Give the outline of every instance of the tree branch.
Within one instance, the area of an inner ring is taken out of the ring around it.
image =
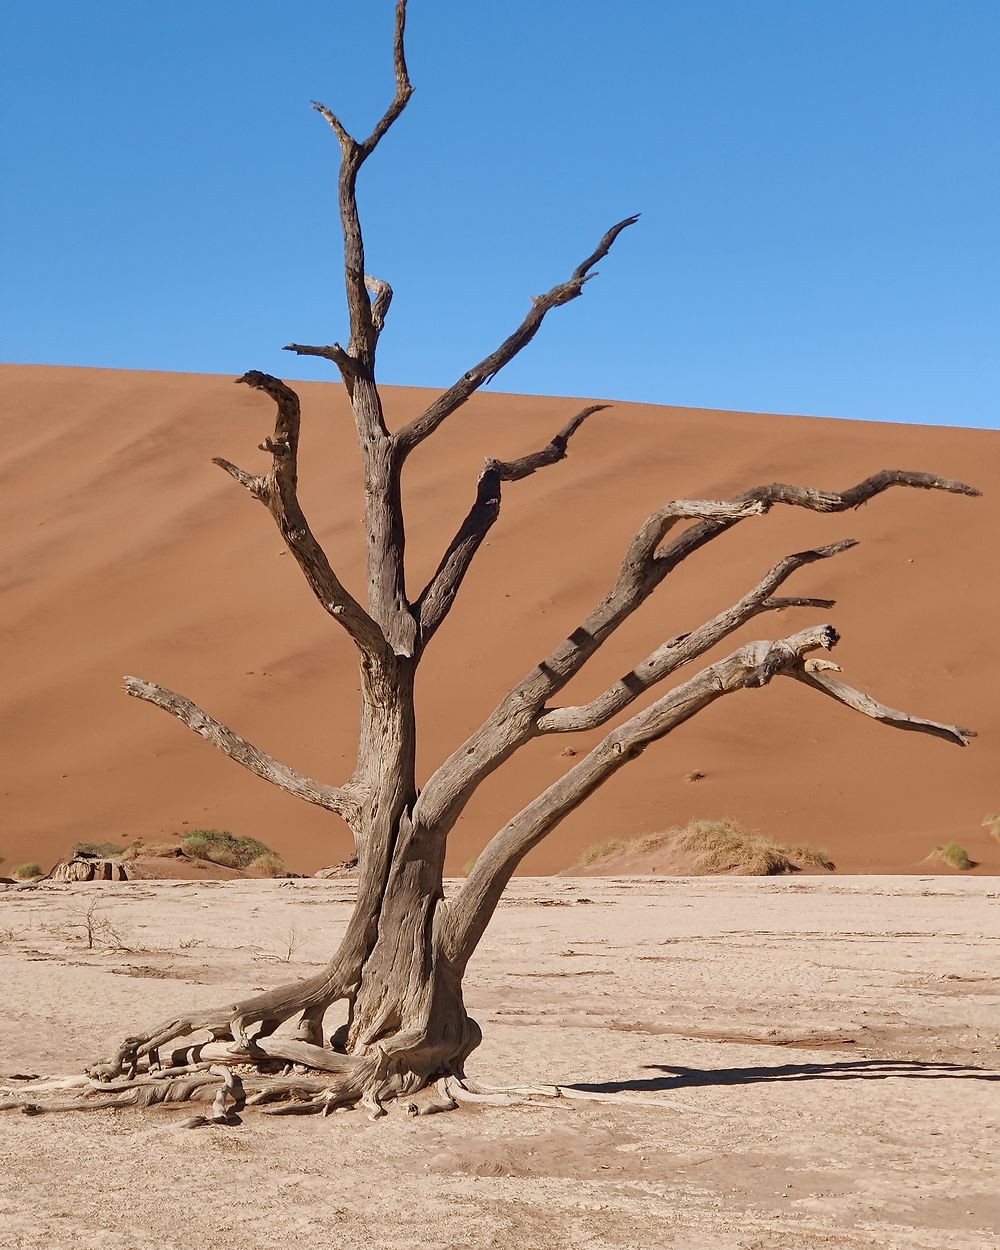
[[[478,481],[476,499],[431,579],[420,595],[415,606],[419,621],[421,651],[425,647],[450,610],[466,574],[485,537],[499,516],[501,500],[501,483],[521,480],[539,469],[558,462],[566,457],[569,440],[589,417],[610,405],[599,404],[586,407],[572,418],[544,448],[513,461],[487,460]]]
[[[396,93],[392,102],[369,136],[361,145],[364,160],[372,152],[402,112],[411,97],[413,90],[409,77],[405,56],[405,32],[407,0],[397,0],[395,15],[394,44],[394,69],[396,81]]]
[[[871,696],[821,672],[818,667],[808,662],[804,665],[788,667],[783,674],[793,678],[854,710],[897,729],[926,733],[965,746],[977,735],[974,730],[964,727],[945,724],[916,717],[881,704]]]
[[[554,287],[549,292],[533,299],[530,311],[518,327],[496,350],[470,369],[426,410],[397,433],[396,440],[404,459],[416,446],[433,433],[448,416],[467,401],[470,396],[507,364],[532,340],[549,311],[578,297],[589,278],[595,276],[588,271],[607,254],[620,233],[639,219],[635,215],[618,223],[606,232],[594,252],[576,268],[569,280]]]
[[[356,197],[356,183],[359,170],[403,111],[412,93],[405,57],[406,0],[397,0],[395,15],[394,48],[394,64],[396,87],[394,99],[367,139],[359,142],[351,136],[335,113],[319,102],[313,102],[313,106],[331,126],[340,143],[342,158],[339,180],[339,206],[345,246],[345,275],[351,332],[348,354],[354,363],[350,371],[341,371],[350,390],[348,372],[373,375],[375,348],[388,304],[388,299],[378,308],[383,296],[376,287],[376,310],[372,306],[367,287],[377,281],[366,277],[363,239]]]
[[[689,512],[675,512],[682,504],[668,505],[649,518],[632,541],[615,585],[581,625],[507,693],[483,724],[434,772],[422,791],[416,809],[427,825],[448,831],[478,786],[537,732],[537,719],[545,704],[575,676],[598,649],[686,557],[742,520],[780,503],[825,512],[838,512],[856,507],[890,487],[898,485],[975,496],[980,492],[962,483],[926,474],[900,470],[885,470],[842,492],[826,492],[778,483],[754,488],[725,503],[712,503],[697,522],[658,551],[658,545],[681,514],[697,518],[697,504],[688,502]]]
[[[367,655],[384,654],[388,645],[379,627],[340,582],[310,528],[297,500],[297,460],[300,420],[300,406],[297,394],[281,380],[257,371],[250,371],[236,381],[268,395],[276,405],[274,434],[259,446],[272,455],[272,470],[265,476],[257,478],[220,457],[213,461],[237,480],[270,511],[287,546],[296,559],[319,602],[348,632],[362,651]]]
[[[941,491],[975,497],[980,494],[979,490],[964,483],[930,474],[904,470],[882,470],[858,484],[840,492],[828,492],[780,483],[773,483],[757,487],[736,496],[734,501],[759,501],[766,510],[778,503],[824,513],[841,512],[860,507],[877,495],[895,486]],[[731,527],[732,522],[713,519],[692,527],[673,541],[658,554],[657,563],[665,575],[695,551]]]
[[[359,808],[359,799],[350,786],[338,788],[326,785],[303,775],[261,751],[232,730],[211,717],[184,696],[133,676],[125,676],[123,683],[124,693],[150,703],[168,712],[244,768],[288,793],[338,814],[350,825],[356,824]]]
[[[839,637],[829,624],[810,628],[777,642],[753,642],[709,666],[609,733],[598,745],[508,822],[487,844],[448,911],[446,940],[449,957],[461,968],[477,944],[508,881],[525,854],[622,767],[642,753],[644,749],[724,695],[765,683],[779,670],[818,648],[832,649]]]
[[[762,613],[793,606],[832,607],[834,600],[797,597],[772,598],[770,593],[802,566],[829,558],[856,546],[856,540],[850,539],[824,547],[792,554],[778,563],[738,602],[695,630],[667,641],[595,699],[584,705],[543,710],[537,721],[538,732],[544,734],[582,731],[600,727],[630,704],[640,695],[684,665],[701,656],[752,618]]]
[[[289,351],[301,356],[310,356],[328,359],[337,365],[349,394],[353,392],[353,382],[357,372],[357,363],[340,344],[336,342],[332,344],[316,346],[293,343],[285,345],[284,350]]]
[[[611,776],[654,741],[660,739],[725,694],[765,685],[777,675],[789,675],[816,687],[849,706],[894,727],[929,733],[965,745],[972,731],[915,718],[883,707],[871,698],[817,672],[824,663],[804,660],[809,651],[833,648],[840,637],[829,624],[809,628],[778,641],[750,643],[691,678],[608,734],[597,746],[502,828],[484,849],[447,915],[447,950],[460,969],[474,949],[506,884],[523,857]]]
[[[418,799],[415,816],[422,824],[447,832],[477,786],[537,731],[536,720],[547,699],[562,689],[619,625],[633,613],[663,579],[653,560],[658,542],[679,520],[711,517],[733,520],[765,511],[760,502],[679,500],[670,502],[647,519],[630,544],[616,584],[585,621],[547,657],[514,686],[486,720],[431,776]]]

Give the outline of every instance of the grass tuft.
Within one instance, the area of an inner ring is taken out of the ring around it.
[[[41,865],[36,862],[30,862],[24,864],[13,866],[11,872],[13,877],[24,880],[39,877],[43,875],[43,871]]]
[[[975,863],[970,858],[965,850],[958,844],[954,842],[937,845],[933,853],[939,860],[956,869],[964,871],[975,867]]]
[[[626,844],[622,841],[615,839],[591,846],[583,854],[580,861],[581,866],[588,866],[600,860],[607,858],[616,852],[624,849]]]

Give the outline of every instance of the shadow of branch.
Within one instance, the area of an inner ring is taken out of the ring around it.
[[[699,1086],[731,1086],[782,1081],[829,1080],[882,1080],[890,1078],[1000,1081],[1000,1071],[941,1061],[871,1060],[821,1062],[733,1068],[703,1069],[671,1065],[645,1065],[644,1069],[665,1073],[657,1077],[596,1083],[577,1083],[563,1088],[599,1093],[667,1091]]]

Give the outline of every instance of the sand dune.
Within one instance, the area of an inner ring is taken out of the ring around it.
[[[986,871],[1000,872],[1000,847],[980,825],[985,812],[1000,809],[996,747],[1000,710],[992,642],[1000,603],[996,556],[999,433],[620,404],[593,419],[574,442],[569,461],[507,488],[503,514],[422,669],[420,760],[425,775],[483,717],[503,690],[575,626],[611,584],[629,536],[652,509],[671,496],[715,497],[778,478],[840,489],[882,467],[921,469],[972,481],[986,492],[981,500],[898,491],[851,515],[823,517],[782,510],[745,524],[690,560],[594,661],[569,694],[588,698],[668,636],[684,631],[743,594],[775,560],[792,551],[850,536],[864,540],[858,550],[798,574],[787,592],[838,598],[831,612],[793,610],[758,619],[740,638],[776,636],[828,617],[844,633],[838,654],[848,680],[900,708],[979,729],[979,741],[967,750],[874,725],[787,681],[719,703],[623,771],[524,863],[533,874],[564,868],[595,842],[661,830],[697,817],[733,817],[776,838],[824,846],[843,871],[911,871],[940,840],[957,840]],[[5,365],[0,371],[7,419],[1,454],[4,766],[0,872],[23,859],[51,863],[77,838],[154,838],[205,825],[260,837],[303,872],[346,857],[350,837],[340,822],[251,778],[167,716],[120,694],[121,675],[131,672],[182,692],[257,744],[306,772],[336,782],[350,772],[358,698],[351,648],[313,601],[265,512],[209,462],[216,454],[253,468],[271,415],[267,401],[226,378]],[[406,482],[412,595],[417,594],[469,504],[484,455],[515,456],[546,442],[579,401],[484,394],[414,455]],[[344,582],[363,592],[359,473],[351,417],[339,385],[303,384],[302,501]],[[561,736],[531,744],[482,789],[452,838],[448,867],[458,871],[511,812],[569,765]],[[386,397],[391,423],[403,421],[429,399],[427,391],[389,388]]]

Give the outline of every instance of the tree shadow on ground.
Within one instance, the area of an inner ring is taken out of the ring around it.
[[[593,1083],[579,1083],[563,1088],[598,1093],[641,1092],[660,1092],[698,1086],[731,1086],[782,1081],[827,1080],[879,1080],[892,1078],[1000,1081],[1000,1071],[941,1061],[893,1060],[861,1060],[713,1069],[690,1068],[677,1065],[645,1065],[643,1069],[669,1074],[651,1078]]]

